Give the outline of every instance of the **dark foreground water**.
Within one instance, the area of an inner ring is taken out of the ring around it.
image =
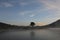
[[[60,40],[60,28],[50,28],[48,29],[42,29],[36,30],[38,29],[34,30],[12,30],[4,32],[0,32],[0,40]]]

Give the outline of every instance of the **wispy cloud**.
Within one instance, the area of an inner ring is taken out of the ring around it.
[[[45,22],[49,23],[57,20],[60,19],[60,0],[39,0],[37,1],[43,3],[44,7],[44,9],[42,9],[42,12],[47,11],[45,12],[50,12],[47,14],[50,14],[44,17],[44,22]]]
[[[21,11],[23,12],[19,12],[19,15],[24,16],[32,12],[30,11]]]
[[[10,3],[6,2],[1,2],[0,5],[0,7],[13,7],[14,5]]]
[[[60,9],[60,2],[57,2],[60,0],[43,0],[42,2],[47,8],[56,9]]]
[[[22,6],[25,6],[29,4],[25,2],[24,2],[22,2],[18,3]]]
[[[5,0],[4,2],[4,0],[0,2],[0,6],[3,7],[11,7],[16,5],[20,6],[18,5],[23,6],[32,5],[37,2],[35,1],[37,0],[30,0],[32,1],[28,0],[8,0],[10,1]]]
[[[24,6],[35,5],[37,4],[38,6],[37,2],[38,4],[37,0],[24,0],[19,2],[20,6]]]
[[[36,14],[31,14],[30,17],[34,17],[35,15]]]

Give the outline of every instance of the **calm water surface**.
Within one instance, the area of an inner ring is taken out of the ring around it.
[[[4,32],[1,32],[0,35],[0,40],[60,40],[60,28],[51,28],[47,29],[42,29],[36,30],[38,29],[34,30],[12,30]]]

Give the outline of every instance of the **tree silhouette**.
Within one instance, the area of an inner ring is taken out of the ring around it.
[[[35,23],[33,21],[32,23],[31,21],[30,26],[34,27]]]

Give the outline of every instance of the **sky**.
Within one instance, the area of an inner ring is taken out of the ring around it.
[[[38,25],[46,25],[51,23],[59,19],[60,19],[60,0],[0,0],[0,22],[2,22],[14,25],[29,25],[31,21],[32,22],[35,22],[37,26]]]

